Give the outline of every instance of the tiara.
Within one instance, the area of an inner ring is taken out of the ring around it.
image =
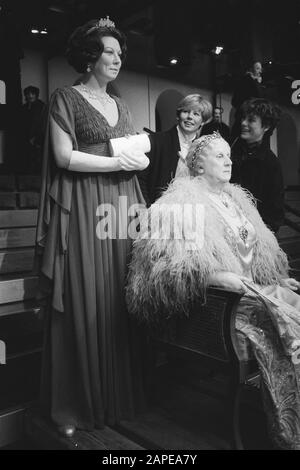
[[[210,144],[213,140],[222,138],[221,134],[217,131],[215,131],[211,134],[205,135],[203,139],[201,141],[196,147],[193,153],[192,159],[191,162],[191,169],[194,169],[195,160],[196,158],[203,149]]]
[[[94,30],[97,29],[105,27],[110,28],[115,28],[115,23],[109,19],[109,17],[107,14],[106,18],[100,18],[100,20],[91,28],[87,31],[87,35],[88,34]]]

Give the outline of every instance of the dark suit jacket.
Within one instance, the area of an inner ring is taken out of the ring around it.
[[[276,156],[265,143],[251,147],[247,146],[242,139],[238,139],[232,146],[232,163],[233,161],[231,183],[237,183],[251,192],[257,200],[257,208],[262,218],[267,226],[276,233],[280,227],[284,222],[284,192],[283,177],[281,167],[279,160]]]
[[[178,153],[180,150],[180,145],[176,125],[167,131],[150,134],[151,150],[147,155],[150,160],[149,166],[143,171],[138,174],[140,185],[148,207],[160,197],[162,191],[166,188],[175,175],[179,158]]]
[[[239,82],[233,94],[231,104],[237,109],[239,109],[243,102],[251,98],[265,98],[265,87],[263,83],[259,83],[257,80],[253,79],[249,73],[246,73]]]
[[[225,123],[221,122],[212,121],[208,123],[203,125],[201,129],[200,136],[211,134],[215,131],[218,131],[224,139],[228,142],[230,142],[230,130],[228,126]]]

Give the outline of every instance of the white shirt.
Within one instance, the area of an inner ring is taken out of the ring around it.
[[[177,126],[177,130],[179,141],[180,147],[180,151],[178,152],[179,158],[177,167],[175,175],[175,178],[179,177],[188,176],[190,173],[185,160],[188,153],[190,147],[193,141],[196,136],[196,132],[195,134],[190,140],[186,139],[179,126]]]

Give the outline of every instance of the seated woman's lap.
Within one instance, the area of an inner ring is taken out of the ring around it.
[[[299,315],[300,313],[300,295],[290,289],[286,287],[282,287],[277,285],[269,285],[271,286],[266,286],[260,289],[261,290],[263,294],[269,295],[273,297],[278,300],[285,302],[296,309],[299,310]]]

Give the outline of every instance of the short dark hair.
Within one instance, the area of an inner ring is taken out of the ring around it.
[[[240,109],[240,113],[241,119],[246,116],[257,116],[261,118],[263,128],[264,126],[269,128],[267,132],[270,136],[272,134],[278,123],[280,119],[282,112],[280,108],[276,105],[265,99],[259,98],[253,98],[248,100],[243,103]]]
[[[115,27],[102,26],[100,27],[97,26],[99,20],[94,19],[75,29],[75,30],[71,35],[69,39],[66,51],[66,56],[70,65],[79,73],[85,73],[89,64],[95,64],[103,52],[104,48],[102,40],[102,37],[109,36],[114,37],[119,42],[122,53],[121,59],[124,61],[127,52],[126,39],[125,35]]]
[[[38,99],[39,95],[39,88],[34,86],[30,86],[26,87],[23,91],[23,92],[25,96],[29,94],[30,93],[31,93],[35,94]]]

